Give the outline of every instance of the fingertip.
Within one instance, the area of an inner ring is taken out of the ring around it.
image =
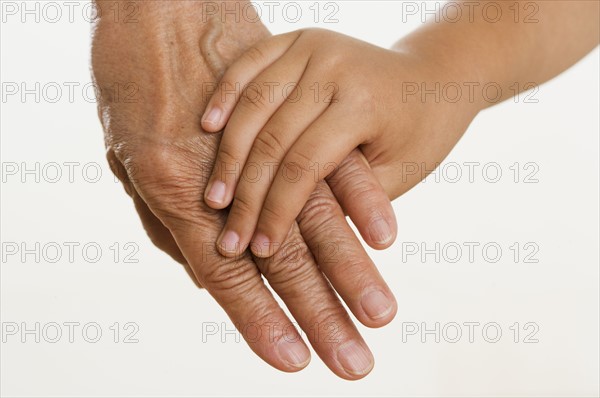
[[[227,203],[217,202],[212,201],[205,196],[205,200],[206,205],[212,209],[217,210],[222,210],[228,207],[228,205]]]
[[[380,328],[390,323],[396,316],[398,307],[397,302],[393,294],[387,289],[374,288],[363,293],[360,303],[362,313],[357,317],[362,324],[371,328]]]
[[[203,120],[201,122],[201,128],[204,132],[209,134],[212,135],[219,133],[222,129],[218,124],[216,125],[212,124]]]
[[[395,217],[378,217],[370,221],[366,231],[361,231],[361,234],[368,245],[372,248],[378,250],[383,250],[388,248],[395,242],[397,235],[397,226]]]
[[[223,181],[217,180],[209,183],[205,191],[204,199],[207,205],[212,208],[218,210],[224,209],[228,206],[230,201],[227,200],[227,185]]]
[[[279,251],[286,241],[295,224],[295,220],[287,229],[283,228],[279,231],[279,223],[276,227],[273,223],[263,222],[259,220],[257,227],[251,240],[251,250],[254,255],[259,258],[266,258],[271,257]]]
[[[277,344],[276,351],[282,363],[286,365],[285,371],[290,372],[296,372],[305,368],[311,362],[311,356],[310,351],[300,337],[294,341],[289,340],[285,335]]]
[[[245,251],[245,247],[242,247],[239,234],[234,231],[229,229],[226,226],[217,240],[217,249],[222,256],[227,257],[233,257],[241,255]]]
[[[338,348],[336,353],[337,359],[345,374],[337,374],[347,380],[358,380],[363,378],[371,372],[375,363],[373,355],[364,342],[352,340],[343,344]]]
[[[201,119],[201,126],[206,132],[213,133],[219,132],[222,128],[223,110],[215,106],[209,105]]]
[[[274,245],[272,241],[264,233],[260,232],[256,232],[252,239],[250,248],[253,255],[259,258],[266,258],[270,257],[274,254]]]

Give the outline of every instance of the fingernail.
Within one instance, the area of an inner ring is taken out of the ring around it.
[[[258,257],[264,258],[265,257],[269,257],[271,250],[271,246],[269,238],[265,235],[261,233],[257,233],[252,240],[252,252]]]
[[[294,343],[286,340],[284,336],[281,340],[278,345],[278,351],[280,358],[291,366],[298,368],[303,368],[307,365],[310,360],[310,353],[304,344],[298,342]]]
[[[226,231],[221,238],[219,244],[224,251],[230,253],[236,253],[239,249],[239,236],[236,232],[232,231]]]
[[[378,244],[385,244],[389,242],[392,238],[392,232],[390,227],[387,221],[383,218],[379,218],[370,224],[369,229],[369,233],[372,241]]]
[[[203,123],[212,124],[210,125],[216,126],[220,122],[221,116],[221,111],[220,109],[216,107],[212,107],[212,108],[206,111],[202,119]]]
[[[374,361],[371,353],[360,343],[352,341],[343,345],[338,349],[337,356],[338,360],[346,372],[350,374],[360,376],[365,375],[370,372],[374,365]]]
[[[221,181],[214,181],[207,195],[207,199],[215,203],[219,203],[220,204],[224,202],[225,198],[226,188],[226,184]]]
[[[369,292],[362,297],[361,303],[362,307],[365,312],[372,320],[376,320],[382,318],[390,313],[393,309],[393,304],[382,291],[376,290]]]

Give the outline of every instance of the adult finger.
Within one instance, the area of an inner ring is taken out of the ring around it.
[[[109,149],[106,156],[110,167],[115,176],[121,181],[128,195],[133,199],[134,205],[147,234],[154,245],[169,255],[176,261],[183,265],[186,272],[197,287],[202,288],[182,254],[170,232],[150,210],[146,204],[136,191],[133,183],[124,166],[116,156],[113,150]]]
[[[147,148],[137,161],[144,164],[138,168],[138,177],[135,183],[136,189],[152,211],[170,231],[188,263],[199,281],[223,308],[253,351],[266,362],[278,369],[290,372],[304,368],[310,360],[310,352],[292,323],[279,306],[263,282],[256,265],[247,254],[238,258],[224,258],[215,249],[215,243],[219,230],[215,227],[224,223],[224,213],[208,208],[201,197],[205,185],[198,174],[198,170],[210,170],[205,160],[192,148],[175,148],[162,144],[157,147]]]
[[[370,372],[374,364],[373,356],[327,280],[319,269],[311,253],[295,225],[277,254],[267,259],[256,259],[259,268],[271,286],[284,302],[306,335],[318,355],[333,372],[343,378],[353,380],[361,378]]]
[[[146,232],[148,236],[154,245],[166,253],[183,266],[188,275],[198,288],[204,288],[196,277],[182,253],[170,232],[152,212],[137,192],[133,189],[132,196],[134,205]]]
[[[393,294],[353,232],[348,224],[340,207],[327,184],[320,182],[297,219],[301,232],[316,260],[318,265],[347,305],[360,322],[369,327],[380,327],[385,325],[393,319],[397,310],[397,304]]]
[[[342,208],[352,220],[366,243],[374,249],[384,249],[392,245],[397,235],[397,222],[391,203],[383,188],[376,178],[367,161],[359,149],[355,149],[327,178],[327,182]]]

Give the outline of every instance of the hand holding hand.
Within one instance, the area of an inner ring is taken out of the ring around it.
[[[102,94],[99,104],[99,114],[103,125],[109,163],[131,197],[149,236],[155,244],[186,266],[193,279],[205,287],[224,309],[254,352],[275,368],[285,371],[298,371],[308,364],[310,353],[295,325],[302,329],[318,355],[340,378],[355,379],[363,377],[373,368],[373,356],[337,296],[336,291],[360,321],[370,327],[384,326],[393,319],[397,307],[393,295],[346,222],[342,209],[332,194],[333,189],[346,211],[364,232],[381,218],[394,219],[387,198],[359,153],[350,155],[337,172],[338,180],[329,186],[322,182],[312,195],[277,255],[271,258],[254,260],[247,252],[235,258],[225,258],[215,251],[215,242],[227,214],[224,210],[216,211],[205,205],[202,197],[219,142],[217,135],[207,134],[200,129],[200,117],[206,103],[202,88],[215,83],[222,72],[219,65],[228,65],[254,43],[267,37],[268,33],[261,24],[213,25],[207,22],[200,2],[137,2],[140,8],[139,24],[115,24],[110,18],[99,21],[95,31],[92,53],[93,75]],[[139,89],[131,101],[115,96],[111,88],[117,84],[122,87],[129,82]],[[282,310],[265,284],[262,277],[281,298],[295,319],[294,324]]]
[[[215,132],[225,128],[214,168],[205,195],[205,200],[212,208],[221,209],[233,202],[227,222],[219,238],[218,246],[224,255],[234,255],[244,250],[251,243],[252,252],[258,257],[268,257],[277,251],[277,242],[282,242],[318,182],[329,176],[350,152],[359,146],[372,166],[384,165],[388,172],[387,188],[394,198],[406,184],[399,179],[399,164],[408,161],[431,164],[443,160],[477,112],[472,104],[457,103],[449,106],[427,103],[403,96],[406,81],[439,81],[445,75],[413,55],[383,49],[343,35],[319,29],[308,29],[272,37],[253,46],[227,70],[208,105],[202,120],[204,130]],[[382,249],[392,243],[393,235],[382,232],[390,226],[382,225],[375,243]],[[268,86],[287,87],[284,93],[270,91]],[[255,179],[240,178],[247,175],[259,175]]]

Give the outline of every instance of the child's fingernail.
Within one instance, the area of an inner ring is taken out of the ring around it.
[[[202,121],[205,124],[209,124],[214,126],[218,125],[221,119],[221,111],[220,109],[216,107],[212,107],[212,108],[207,110],[203,116]]]
[[[231,253],[237,253],[239,246],[239,235],[233,231],[226,231],[221,238],[219,244],[221,248],[224,252]]]
[[[261,258],[269,257],[271,254],[271,243],[267,236],[261,233],[257,233],[254,237],[252,241],[252,246],[251,248],[254,255]]]
[[[210,201],[216,203],[221,204],[225,201],[226,186],[224,182],[220,181],[214,181],[211,186],[206,197]]]
[[[389,242],[393,237],[391,229],[387,221],[383,218],[379,218],[371,223],[369,227],[369,232],[370,236],[374,243],[381,244],[385,244]]]

